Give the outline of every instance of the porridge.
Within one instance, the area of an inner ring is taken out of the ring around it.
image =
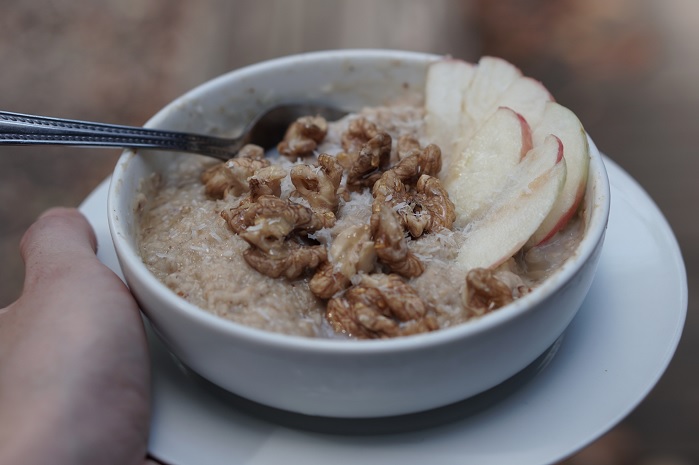
[[[177,158],[178,163],[143,186],[139,215],[139,248],[143,260],[150,271],[176,294],[206,311],[241,324],[278,333],[325,338],[386,338],[431,331],[460,324],[501,307],[526,294],[558,269],[576,248],[582,236],[584,223],[578,213],[544,244],[522,249],[496,266],[465,269],[458,262],[459,253],[469,233],[468,225],[458,224],[456,209],[442,180],[448,169],[440,146],[433,143],[427,132],[423,105],[395,105],[365,109],[333,123],[312,115],[292,123],[275,155],[265,154],[259,146],[247,145],[236,158],[223,163],[191,156]]]

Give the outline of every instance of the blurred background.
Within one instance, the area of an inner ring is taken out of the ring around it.
[[[699,320],[692,296],[699,285],[699,226],[695,202],[699,200],[697,132],[699,124],[699,3],[694,0],[400,0],[144,0],[2,0],[3,13],[0,17],[0,110],[136,125],[141,125],[167,102],[204,81],[228,71],[258,61],[297,52],[337,48],[392,48],[448,54],[474,62],[483,54],[502,56],[545,84],[559,102],[575,111],[600,149],[632,175],[656,201],[672,225],[683,251],[690,286],[690,305],[686,328],[674,361],[649,397],[620,425],[566,461],[566,465],[699,465],[699,372],[695,358],[699,350]],[[0,147],[0,308],[10,303],[20,294],[23,266],[17,250],[21,234],[43,210],[54,205],[77,206],[111,171],[120,151],[100,149]]]

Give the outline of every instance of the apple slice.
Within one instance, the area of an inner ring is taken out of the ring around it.
[[[480,59],[470,83],[463,98],[463,109],[477,126],[492,114],[499,107],[498,102],[502,94],[522,75],[519,69],[504,59],[486,56]],[[474,130],[463,126],[470,123],[462,119],[461,132]]]
[[[501,264],[514,255],[530,238],[550,212],[565,182],[566,176],[566,162],[563,156],[563,143],[555,136],[551,135],[546,138],[543,143],[530,150],[511,174],[511,178],[483,216],[470,223],[466,230],[465,240],[456,259],[457,266],[466,271],[475,268],[493,268]]]
[[[445,161],[449,158],[455,138],[455,134],[458,134],[463,113],[462,104],[463,97],[475,72],[475,65],[456,59],[446,59],[430,63],[427,72],[425,90],[426,130],[433,142],[441,147]]]
[[[496,111],[499,106],[508,106],[497,104],[503,93],[522,76],[518,68],[503,59],[485,56],[481,58],[477,65],[454,59],[445,59],[431,63],[427,71],[425,91],[426,125],[426,132],[430,139],[442,149],[445,167],[448,165],[453,153],[461,152],[470,139],[483,122]],[[516,98],[508,97],[515,105],[520,103]],[[524,92],[529,92],[533,89],[527,88]]]
[[[539,143],[549,134],[555,134],[561,141],[564,146],[567,170],[566,181],[562,191],[549,214],[524,247],[532,247],[547,241],[557,233],[575,214],[585,193],[589,168],[589,148],[586,134],[581,123],[572,111],[554,102],[548,102],[546,106],[542,120],[535,129],[533,135],[535,145]]]
[[[522,158],[532,147],[532,134],[528,123],[522,116],[510,109],[502,107],[490,116],[467,143],[463,152],[455,154],[453,160],[444,176],[444,184],[455,207],[456,213],[456,226],[463,226],[482,213],[490,204],[495,196],[503,187]]]
[[[497,102],[497,106],[503,106],[508,107],[523,116],[532,127],[538,126],[543,117],[547,102],[554,100],[549,92],[542,83],[531,78],[522,76],[513,82],[500,96]]]

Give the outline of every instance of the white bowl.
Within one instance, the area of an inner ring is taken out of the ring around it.
[[[178,297],[148,271],[138,254],[135,236],[135,198],[141,181],[158,172],[179,155],[165,152],[124,152],[115,169],[109,191],[108,209],[109,225],[117,255],[127,283],[156,332],[179,360],[204,378],[229,391],[262,404],[302,414],[336,417],[377,417],[413,413],[457,402],[496,386],[528,366],[558,339],[576,314],[592,283],[603,242],[610,206],[609,185],[601,155],[590,140],[591,164],[586,198],[586,232],[577,252],[548,280],[526,296],[475,321],[429,333],[388,340],[325,340],[283,335],[246,327],[213,315]],[[231,72],[198,87],[168,105],[145,125],[151,127],[221,134],[236,132],[249,118],[265,107],[284,101],[321,100],[351,109],[380,104],[423,88],[427,64],[439,56],[387,50],[346,50],[304,54],[268,61]]]

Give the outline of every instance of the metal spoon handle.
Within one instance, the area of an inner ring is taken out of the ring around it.
[[[226,160],[232,157],[243,145],[241,139],[230,139],[179,132],[65,119],[38,116],[0,111],[0,145],[65,145],[80,146],[146,148],[199,153]]]

